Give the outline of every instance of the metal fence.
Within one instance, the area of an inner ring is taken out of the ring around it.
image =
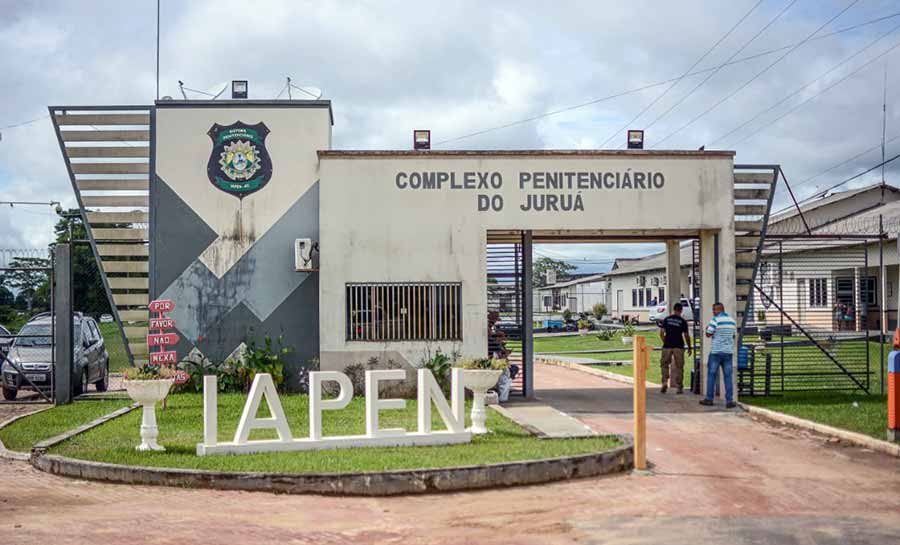
[[[738,382],[742,394],[765,395],[785,391],[820,390],[841,390],[870,392],[879,381],[884,347],[881,342],[887,327],[885,301],[896,288],[885,278],[883,263],[883,239],[869,235],[838,235],[784,236],[775,235],[767,238],[760,260],[749,306],[743,344],[738,353]]]
[[[3,396],[2,403],[16,402],[23,403],[48,403],[53,401],[55,360],[55,346],[54,293],[53,256],[45,250],[25,249],[0,249],[0,288],[2,295],[0,302],[0,386]]]

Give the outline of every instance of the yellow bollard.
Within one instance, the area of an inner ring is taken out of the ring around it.
[[[646,457],[646,373],[649,366],[649,352],[644,336],[634,336],[633,364],[634,386],[633,398],[634,420],[634,467],[638,470],[645,470],[647,466]]]

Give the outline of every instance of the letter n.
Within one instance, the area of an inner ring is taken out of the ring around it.
[[[255,429],[275,429],[281,441],[286,442],[292,439],[291,433],[271,375],[267,373],[257,373],[251,386],[247,402],[244,407],[234,438],[234,443],[241,444],[247,442],[251,431]],[[265,397],[271,416],[257,419],[256,415],[263,397]]]
[[[464,394],[461,369],[452,369],[452,410],[431,371],[427,369],[418,369],[418,432],[422,434],[431,433],[431,406],[432,400],[448,431],[458,433],[465,431],[465,419]]]

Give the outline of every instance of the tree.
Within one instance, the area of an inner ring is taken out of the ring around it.
[[[563,261],[557,260],[547,257],[541,257],[536,260],[533,265],[533,281],[535,287],[543,287],[548,285],[546,275],[547,271],[556,271],[556,282],[564,281],[569,278],[569,272],[578,268]]]
[[[95,258],[89,244],[77,242],[72,245],[73,308],[77,310],[94,316],[110,312],[110,307]],[[78,209],[67,211],[54,227],[57,243],[65,243],[70,241],[69,235],[71,230],[72,239],[76,241],[83,241],[87,239],[87,233]]]
[[[4,276],[4,284],[19,292],[17,299],[21,298],[25,305],[25,310],[31,313],[34,308],[36,299],[43,284],[49,284],[49,275],[47,269],[49,265],[49,260],[44,258],[18,257],[9,261],[9,269]]]

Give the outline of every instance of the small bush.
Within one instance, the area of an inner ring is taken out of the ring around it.
[[[615,339],[618,335],[618,331],[613,329],[604,329],[600,330],[596,336],[597,339],[601,341],[611,341]]]
[[[571,320],[572,316],[572,312],[568,308],[563,311],[562,317],[563,315],[563,320],[567,322]]]
[[[600,319],[607,314],[607,308],[605,304],[601,303],[597,303],[593,305],[592,310],[593,315],[598,319]]]

